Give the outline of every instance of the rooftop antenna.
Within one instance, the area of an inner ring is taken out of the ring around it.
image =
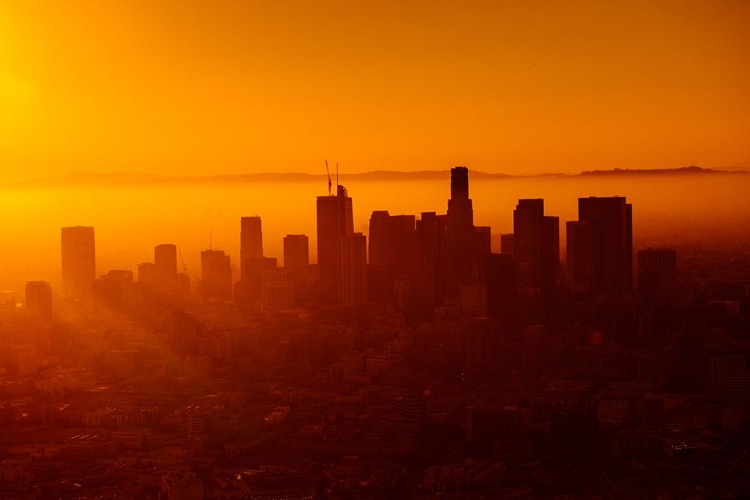
[[[332,184],[329,169],[328,163],[327,159],[325,160],[326,168],[328,183],[328,196],[331,196],[331,192]]]

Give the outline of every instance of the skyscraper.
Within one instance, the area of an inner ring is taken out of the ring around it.
[[[423,319],[431,318],[435,307],[442,304],[445,298],[446,280],[446,216],[439,216],[434,212],[424,212],[416,223],[416,256],[414,289],[415,305],[417,313]]]
[[[177,274],[177,247],[173,244],[161,244],[154,247],[154,256],[155,270],[158,275],[163,278],[167,277],[171,277]]]
[[[309,264],[309,238],[303,234],[297,235],[286,235],[283,240],[284,266],[287,270],[296,271],[302,273]]]
[[[339,236],[350,235],[354,233],[353,224],[353,218],[352,199],[348,195],[346,188],[338,184],[336,195],[328,196],[318,196],[317,201],[317,251],[319,278],[319,296],[321,305],[335,305],[339,304],[338,289],[338,269]]]
[[[25,305],[27,313],[32,317],[45,322],[51,321],[53,312],[52,290],[49,283],[41,281],[31,281],[26,283],[25,290]]]
[[[62,274],[63,282],[63,295],[81,299],[90,299],[96,275],[94,227],[75,226],[62,228],[61,235]]]
[[[544,215],[544,199],[520,199],[514,212],[514,230],[513,235],[514,249],[513,254],[518,267],[518,279],[519,291],[522,298],[531,300],[531,305],[534,311],[541,313],[548,311],[555,294],[558,280],[559,268],[559,218]]]
[[[574,244],[568,243],[569,257],[571,252],[576,262],[591,270],[591,287],[590,294],[595,295],[603,294],[608,295],[628,294],[632,292],[633,280],[632,205],[628,204],[625,197],[591,197],[578,199],[579,222],[588,223],[589,229],[576,228],[582,235],[587,234],[590,238],[574,238]],[[591,254],[591,261],[587,263],[582,262],[582,256]],[[591,244],[591,249],[582,246]]]
[[[458,296],[459,285],[470,283],[472,276],[472,262],[475,238],[472,201],[469,197],[468,171],[466,167],[459,166],[451,169],[451,195],[449,200],[446,220],[447,226],[446,251],[447,256],[446,263],[446,295],[454,298]]]
[[[209,249],[201,252],[201,296],[205,299],[231,299],[233,290],[232,285],[231,263],[229,255],[226,255],[224,251]]]
[[[338,241],[338,270],[337,274],[338,284],[338,298],[339,304],[344,306],[359,307],[367,305],[367,248],[366,237],[361,233],[353,233],[339,236]]]
[[[240,252],[240,277],[245,275],[245,267],[247,259],[259,259],[263,257],[262,230],[260,216],[241,217]]]

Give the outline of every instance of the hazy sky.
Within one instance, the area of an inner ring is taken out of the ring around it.
[[[323,158],[338,161],[348,172],[381,169],[443,169],[459,163],[484,171],[523,173],[617,167],[630,168],[680,167],[693,163],[710,168],[750,163],[750,1],[528,1],[263,1],[148,0],[138,1],[0,1],[0,180],[41,177],[77,172],[147,172],[190,175],[279,171],[323,172]]]

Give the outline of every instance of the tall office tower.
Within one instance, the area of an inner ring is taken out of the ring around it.
[[[173,244],[161,244],[154,247],[154,261],[156,268],[156,273],[161,277],[174,277],[177,273],[177,247]]]
[[[592,276],[590,296],[628,294],[632,292],[633,276],[632,208],[631,204],[626,203],[626,197],[591,197],[578,199],[579,222],[588,223],[591,229],[580,229],[581,234],[590,231],[590,250],[581,246],[588,244],[587,238],[579,238],[579,242],[571,246],[569,240],[568,249],[576,259],[591,252],[591,260],[583,266],[590,267]]]
[[[638,292],[641,302],[664,302],[673,294],[676,288],[676,251],[668,248],[648,249],[638,251]]]
[[[388,211],[373,211],[369,223],[368,262],[371,264],[381,264],[385,265],[388,261],[390,252],[388,245],[389,240],[390,220],[390,215]]]
[[[232,298],[232,277],[230,256],[226,255],[224,251],[209,249],[201,252],[201,296],[205,299],[225,299],[227,300]]]
[[[240,252],[240,276],[245,276],[245,264],[247,259],[258,259],[263,257],[261,218],[258,216],[241,217]]]
[[[52,291],[50,284],[42,281],[31,281],[26,283],[25,290],[25,300],[27,313],[34,318],[46,322],[51,321],[53,312]]]
[[[445,272],[446,252],[446,227],[445,216],[439,216],[434,212],[426,212],[421,214],[421,219],[416,222],[416,255],[414,289],[415,308],[420,318],[425,319],[431,318],[435,307],[442,304],[445,298],[446,280]]]
[[[393,291],[393,276],[390,268],[392,251],[389,247],[390,237],[390,214],[386,211],[373,211],[369,223],[368,254],[368,297],[370,301],[383,304],[390,303]]]
[[[156,264],[149,262],[145,263],[141,263],[137,265],[137,277],[139,282],[148,283],[156,283],[158,280],[159,274],[158,276]]]
[[[352,233],[339,236],[338,241],[338,270],[337,274],[338,286],[338,300],[340,305],[355,307],[365,306],[367,302],[367,244],[365,235],[361,233]]]
[[[497,319],[509,319],[513,317],[516,309],[517,299],[517,269],[516,264],[512,256],[503,254],[491,254],[486,258],[487,304],[487,312],[490,317]]]
[[[335,305],[339,304],[338,289],[338,266],[339,236],[354,234],[352,200],[348,195],[346,188],[338,184],[336,195],[328,196],[318,196],[317,201],[317,253],[319,278],[318,283],[320,304],[325,305]]]
[[[306,278],[306,273],[309,266],[309,239],[305,234],[298,235],[289,235],[285,236],[283,241],[284,261],[284,267],[289,273],[290,280],[294,283],[295,293],[295,301],[299,306],[309,294]]]
[[[305,268],[309,265],[309,237],[303,234],[298,235],[286,235],[283,240],[284,268],[290,270],[303,272]]]
[[[524,298],[531,298],[533,310],[542,313],[548,311],[556,293],[559,271],[559,218],[544,215],[544,199],[520,199],[514,212],[514,250],[513,254],[518,267],[518,283],[520,296]]]
[[[96,279],[95,260],[95,250],[94,227],[75,226],[61,228],[61,243],[63,290],[64,295],[76,298],[85,299],[91,298],[94,280]]]
[[[500,234],[500,253],[504,255],[514,256],[514,236],[513,232],[508,234]]]
[[[469,197],[468,172],[467,167],[453,167],[451,171],[451,196],[448,202],[447,219],[447,229],[446,250],[447,254],[446,279],[447,284],[446,293],[448,297],[457,298],[459,290],[459,285],[469,284],[472,276],[472,260],[475,240],[474,233],[472,201]]]

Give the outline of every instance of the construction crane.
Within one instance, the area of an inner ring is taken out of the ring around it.
[[[178,246],[178,250],[180,258],[181,264],[182,264],[183,274],[186,274],[187,269],[181,252],[181,250]]]
[[[331,196],[332,183],[327,159],[325,160],[328,183],[328,196]]]

